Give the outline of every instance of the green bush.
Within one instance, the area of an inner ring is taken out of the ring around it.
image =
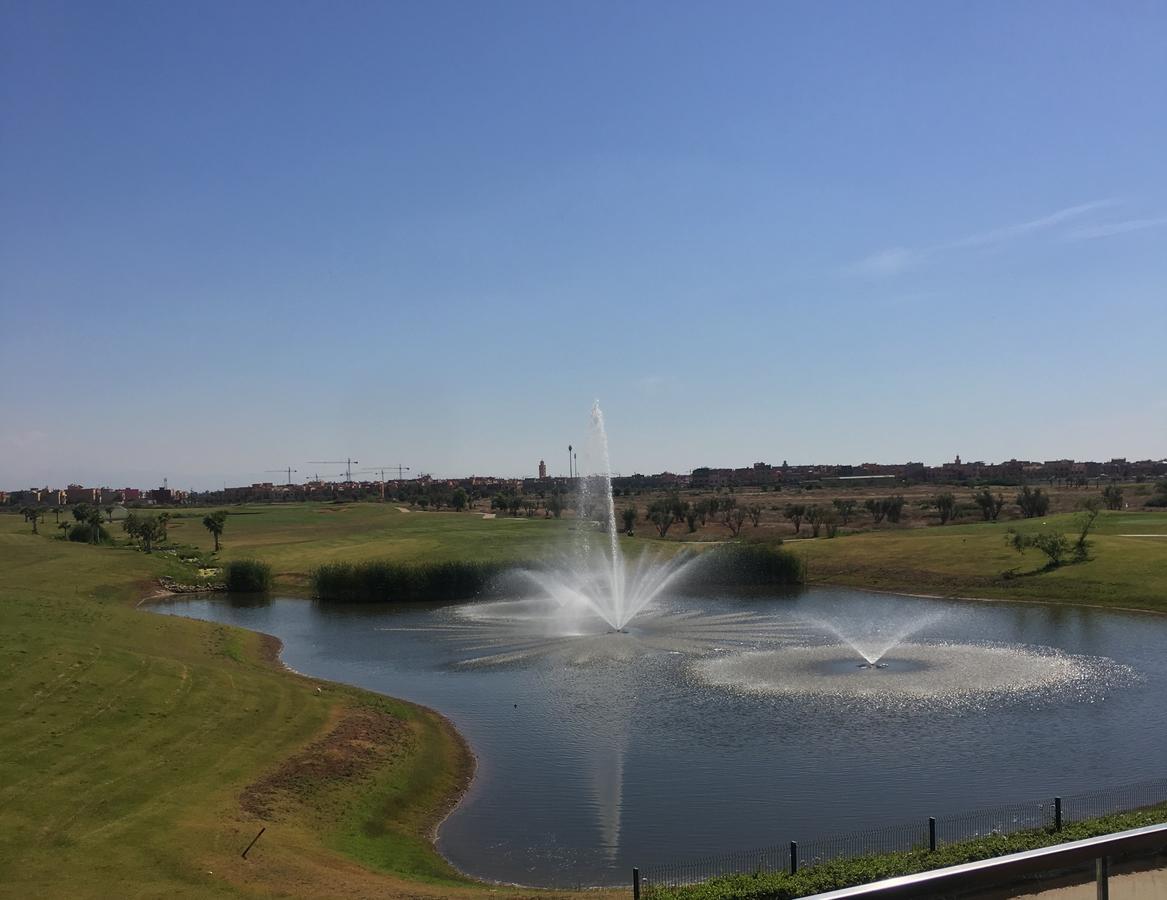
[[[411,564],[383,561],[368,561],[356,563],[333,563],[322,565],[312,572],[313,593],[319,600],[341,602],[384,602],[465,600],[480,594],[494,577],[504,570],[518,564],[506,564],[458,561],[454,562]]]
[[[99,524],[84,522],[79,522],[71,527],[68,531],[68,540],[81,543],[103,544],[110,543],[110,536],[107,530]]]
[[[801,868],[795,876],[785,872],[763,872],[718,877],[701,883],[672,888],[650,885],[643,895],[652,900],[790,900],[889,878],[991,858],[1164,822],[1167,818],[1167,803],[1136,811],[1068,824],[1059,832],[1051,828],[1027,830],[1008,835],[995,834],[941,847],[932,852],[922,848],[901,852],[830,861]]]
[[[264,592],[270,590],[272,582],[272,575],[270,566],[262,561],[248,559],[229,561],[224,568],[224,579],[229,592]]]
[[[734,543],[705,552],[688,583],[700,586],[758,586],[802,584],[805,580],[806,574],[805,560],[794,553],[778,546],[747,543]]]

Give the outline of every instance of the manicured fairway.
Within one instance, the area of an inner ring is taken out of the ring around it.
[[[133,606],[169,563],[128,549],[86,546],[33,535],[17,516],[1,516],[0,521],[0,872],[0,895],[13,897],[244,896],[462,896],[490,889],[464,883],[432,849],[427,838],[432,824],[469,772],[470,758],[445,721],[425,710],[356,690],[295,676],[273,664],[270,646],[258,634],[148,613]],[[239,853],[264,824],[268,829],[245,861]]]
[[[1011,525],[1022,531],[1044,528],[1061,530],[1071,537],[1074,532],[1074,515],[1063,515],[1011,523],[986,523],[883,531],[787,544],[807,557],[810,581],[945,595],[1076,603],[1167,611],[1167,512],[1103,512],[1098,519],[1088,560],[1044,571],[1045,558],[1034,549],[1020,555],[1005,544],[1005,532]]]
[[[1005,544],[1005,532],[1011,526],[1023,531],[1049,527],[1073,534],[1075,517],[1071,514],[1008,522],[888,529],[787,543],[787,547],[807,557],[810,583],[829,583],[944,595],[1094,604],[1167,611],[1167,511],[1102,512],[1095,526],[1090,560],[1043,572],[1044,557],[1034,549],[1021,556]],[[412,560],[520,560],[538,558],[563,546],[575,524],[573,519],[509,518],[483,519],[479,513],[401,512],[394,505],[373,503],[336,505],[297,504],[232,508],[223,537],[225,559],[255,556],[272,564],[280,589],[306,592],[311,568],[323,561],[377,559]],[[171,537],[209,550],[212,539],[200,523],[206,511],[181,511],[171,525]],[[623,540],[628,553],[651,547],[670,552],[681,548],[679,541],[650,538],[651,528],[639,527],[636,538]],[[749,526],[741,537],[752,538]]]
[[[254,556],[272,564],[279,587],[305,588],[311,568],[325,562],[377,559],[441,561],[459,559],[486,561],[538,558],[561,539],[568,539],[574,520],[498,516],[489,520],[476,513],[432,512],[402,512],[393,504],[355,503],[347,504],[290,504],[231,508],[222,538],[224,559]],[[170,526],[170,538],[209,550],[213,539],[200,522],[208,510],[178,511]]]

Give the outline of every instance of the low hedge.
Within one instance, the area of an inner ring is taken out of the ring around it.
[[[238,592],[249,593],[270,591],[272,583],[272,575],[270,566],[263,562],[252,559],[243,559],[227,562],[224,568],[224,581],[229,592]]]
[[[500,571],[520,564],[483,563],[466,561],[412,564],[384,561],[368,561],[353,563],[329,563],[316,568],[311,575],[314,596],[325,602],[373,602],[452,601],[469,599],[481,594]]]
[[[692,585],[726,587],[747,586],[796,585],[806,581],[806,564],[802,557],[780,546],[752,543],[732,543],[705,552],[685,582]]]
[[[789,900],[891,878],[1005,855],[1165,822],[1167,818],[1167,803],[1140,810],[1067,824],[1058,832],[1051,828],[1021,831],[1010,835],[993,835],[944,846],[932,851],[921,849],[825,862],[800,869],[796,874],[763,872],[718,877],[702,883],[680,887],[646,886],[643,896],[652,900]]]

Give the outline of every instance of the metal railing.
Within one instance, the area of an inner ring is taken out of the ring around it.
[[[634,897],[651,898],[654,888],[677,887],[727,875],[791,872],[821,863],[873,855],[920,850],[935,850],[944,846],[994,835],[1007,835],[1034,830],[1060,831],[1064,824],[1167,803],[1167,778],[1128,784],[1067,797],[1057,797],[941,816],[921,821],[890,825],[743,851],[711,855],[638,868],[633,871]]]
[[[1115,833],[889,879],[813,895],[804,900],[855,900],[860,897],[875,900],[898,900],[902,898],[935,897],[957,891],[964,892],[1008,885],[1052,871],[1067,870],[1094,861],[1098,899],[1108,898],[1110,859],[1119,856],[1136,856],[1167,851],[1167,824],[1159,824]]]

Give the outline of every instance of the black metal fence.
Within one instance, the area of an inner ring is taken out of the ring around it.
[[[724,875],[769,872],[790,872],[819,863],[887,853],[937,848],[990,835],[1006,835],[1034,829],[1060,830],[1063,824],[1167,803],[1167,778],[1133,783],[1098,791],[947,815],[910,823],[884,826],[751,850],[720,854],[634,869],[634,895],[649,898],[655,888],[693,884]]]

